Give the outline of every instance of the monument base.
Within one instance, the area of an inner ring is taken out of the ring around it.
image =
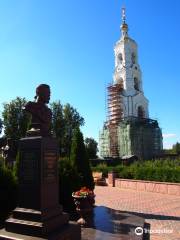
[[[59,190],[58,167],[58,148],[56,139],[48,137],[35,136],[37,137],[30,137],[24,138],[19,141],[19,150],[18,187],[19,192],[18,207],[13,211],[11,216],[5,222],[5,229],[0,231],[0,239],[32,239],[73,240],[81,240],[81,231],[77,224],[69,223],[69,217],[67,213],[64,213],[62,207],[59,203]]]
[[[69,217],[67,213],[61,212],[60,214],[57,210],[57,213],[52,215],[53,216],[44,216],[43,212],[32,209],[16,208],[13,212],[12,217],[8,218],[5,222],[5,228],[8,232],[12,232],[17,233],[30,235],[34,236],[41,237],[48,234],[53,231],[63,228],[63,225],[67,225],[68,223]]]
[[[63,226],[62,226],[60,230],[57,230],[52,233],[49,233],[49,234],[42,237],[38,237],[22,234],[15,233],[9,232],[4,229],[0,230],[0,240],[78,240],[76,239],[80,240],[81,238],[81,231],[80,226],[77,225],[77,223],[71,222],[69,222],[69,223]]]

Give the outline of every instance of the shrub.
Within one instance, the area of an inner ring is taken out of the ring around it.
[[[124,175],[123,177],[135,179],[144,180],[158,181],[167,182],[180,182],[180,163],[179,159],[173,160],[169,159],[161,160],[155,159],[157,160],[145,161],[139,161],[130,165],[130,166],[124,168],[127,170],[121,169],[122,173],[118,174],[121,176]]]
[[[89,161],[87,157],[86,151],[84,143],[83,135],[80,130],[79,128],[76,128],[73,133],[72,144],[71,149],[70,160],[72,165],[76,170],[82,176],[83,180],[83,184],[81,187],[85,186],[92,190],[94,189],[94,182],[92,174],[92,171],[90,167]]]
[[[133,178],[133,169],[128,167],[123,167],[119,173],[118,171],[118,175],[120,178],[124,178],[131,179]]]
[[[62,204],[65,211],[69,212],[73,212],[74,209],[75,211],[75,207],[72,196],[72,192],[77,191],[82,185],[82,177],[76,170],[72,165],[68,159],[64,159],[64,160],[59,161],[59,198],[60,204]]]
[[[145,161],[138,161],[134,163],[133,163],[129,166],[120,165],[112,167],[113,166],[110,167],[105,164],[100,164],[95,167],[91,167],[93,171],[100,171],[106,174],[110,171],[114,170],[117,174],[117,177],[122,178],[132,179],[143,180],[157,181],[166,182],[180,182],[180,158],[178,158],[173,160],[171,159],[164,159],[158,160],[160,159]]]
[[[8,215],[10,211],[16,207],[17,199],[17,183],[16,179],[11,170],[1,166],[0,169],[0,220],[3,221]]]
[[[0,156],[0,167],[3,167],[4,165],[4,158]]]
[[[107,164],[103,163],[98,164],[96,167],[92,167],[92,171],[95,172],[102,172],[103,176],[106,177],[108,176],[108,172],[113,170],[113,167],[108,167]]]

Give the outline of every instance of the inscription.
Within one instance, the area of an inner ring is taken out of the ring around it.
[[[24,183],[29,183],[34,182],[36,178],[37,166],[37,161],[36,154],[33,152],[22,152],[21,157],[21,164],[20,177]]]
[[[50,181],[55,181],[57,176],[57,165],[56,167],[57,161],[57,156],[56,152],[49,151],[45,151],[47,152],[44,152],[44,164],[45,162],[44,170],[44,174],[45,180],[49,182]]]

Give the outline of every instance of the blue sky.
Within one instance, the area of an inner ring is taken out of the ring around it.
[[[86,124],[82,129],[85,137],[93,137],[98,141],[99,130],[103,127],[103,122],[106,118],[105,100],[107,84],[112,81],[112,76],[114,68],[114,54],[113,50],[115,43],[120,37],[121,11],[122,4],[126,6],[127,20],[129,27],[129,34],[139,45],[139,62],[142,70],[144,94],[149,99],[149,106],[150,118],[157,119],[164,134],[164,146],[169,147],[180,139],[180,112],[179,108],[180,74],[180,32],[179,28],[180,20],[179,10],[180,6],[180,0],[153,0],[149,1],[137,0],[75,0],[9,0],[0,2],[0,84],[1,88],[0,101],[0,111],[2,111],[2,103],[9,101],[17,96],[26,97],[29,101],[33,99],[36,86],[41,83],[50,84],[52,93],[51,101],[60,99],[63,104],[68,103],[74,106],[85,119]]]

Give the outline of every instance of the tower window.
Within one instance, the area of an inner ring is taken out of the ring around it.
[[[131,56],[132,62],[134,65],[136,62],[136,56],[134,52],[133,52]]]
[[[143,107],[141,106],[139,106],[138,109],[138,118],[145,118],[145,112]]]
[[[118,56],[118,60],[121,65],[123,60],[122,53],[119,53]]]
[[[138,91],[139,91],[139,81],[137,77],[134,77],[134,89]]]

